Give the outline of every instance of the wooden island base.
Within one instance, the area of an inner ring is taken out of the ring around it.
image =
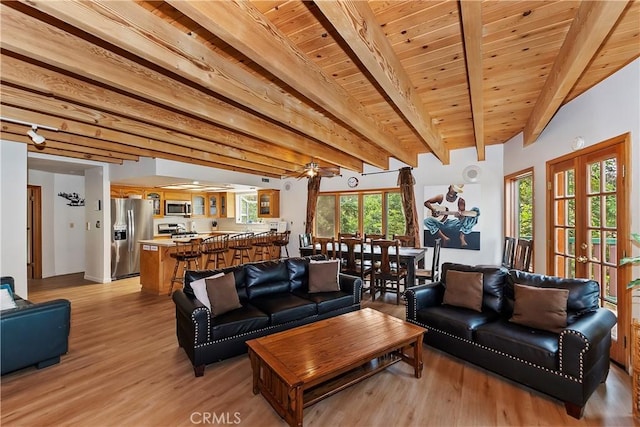
[[[422,354],[422,339],[425,329],[372,309],[367,308],[264,337],[248,341],[249,355],[253,372],[253,394],[261,393],[276,411],[290,426],[302,426],[303,409],[354,384],[367,378],[401,360],[413,365],[415,378],[420,378],[423,369]]]

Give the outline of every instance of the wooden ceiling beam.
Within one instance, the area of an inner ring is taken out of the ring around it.
[[[537,139],[561,105],[617,22],[627,5],[627,0],[620,1],[582,1],[580,6],[557,56],[548,77],[523,130],[523,146],[531,145]]]
[[[3,65],[0,69],[0,77],[4,83],[8,82],[35,91],[51,95],[51,97],[42,96],[4,84],[1,89],[3,98],[7,102],[24,108],[38,110],[29,105],[48,106],[56,115],[70,119],[94,124],[130,134],[154,135],[158,140],[172,142],[176,133],[183,134],[188,138],[195,134],[205,138],[203,149],[209,148],[219,154],[248,160],[243,154],[244,150],[263,156],[265,164],[269,165],[269,159],[276,158],[292,164],[303,165],[309,161],[309,155],[296,152],[286,148],[269,144],[265,141],[220,127],[119,93],[99,87],[3,54],[0,58]]]
[[[315,0],[316,5],[333,26],[402,113],[421,138],[426,147],[441,161],[445,160],[447,156],[440,132],[433,126],[430,115],[414,88],[414,84],[401,63],[387,37],[376,22],[376,17],[367,2],[357,1],[321,1]]]
[[[379,120],[372,116],[361,103],[346,91],[300,50],[253,6],[248,2],[189,2],[169,0],[167,2],[206,29],[245,55],[278,78],[358,132],[388,152],[397,159],[411,166],[417,166],[417,151],[409,144],[401,142],[380,124]]]
[[[96,138],[104,141],[106,149],[110,144],[122,144],[139,147],[145,149],[152,149],[159,153],[170,153],[177,154],[187,157],[194,157],[222,164],[232,164],[239,167],[261,173],[269,173],[273,175],[283,175],[289,171],[276,168],[219,155],[156,140],[123,133],[71,120],[58,118],[52,113],[39,113],[2,104],[2,112],[3,116],[58,129],[63,132],[84,136],[91,135]]]
[[[2,89],[2,102],[6,105],[51,115],[66,119],[74,120],[88,124],[96,124],[102,127],[104,122],[115,124],[108,128],[123,133],[123,137],[118,140],[126,139],[131,135],[136,135],[146,139],[150,138],[155,140],[177,145],[191,149],[200,150],[218,155],[278,168],[285,170],[298,170],[298,164],[266,156],[261,154],[245,151],[199,138],[159,128],[155,126],[121,117],[117,117],[107,114],[89,110],[83,106],[15,88],[5,84]],[[90,120],[98,116],[99,120]]]
[[[483,79],[483,67],[482,60],[483,56],[482,47],[483,36],[482,13],[482,2],[478,1],[460,0],[461,17],[466,64],[473,121],[475,142],[478,161],[485,160],[484,112]]]
[[[268,80],[260,80],[239,65],[232,63],[200,42],[194,37],[187,34],[133,2],[89,2],[67,1],[63,2],[29,1],[29,5],[164,68],[253,110],[282,124],[291,127],[336,149],[347,153],[377,167],[385,167],[388,163],[388,154],[340,126],[319,112],[309,108]]]
[[[362,171],[362,161],[328,146],[302,136],[233,106],[214,97],[119,55],[86,41],[1,3],[0,7],[3,30],[0,46],[4,49],[39,61],[105,84],[142,98],[174,108],[212,122],[288,148],[307,153],[311,156],[322,159],[348,169],[358,171]]]

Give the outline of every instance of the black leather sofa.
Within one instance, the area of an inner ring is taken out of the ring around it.
[[[429,329],[424,337],[424,343],[439,349],[563,401],[568,415],[581,419],[586,402],[599,384],[605,382],[609,371],[611,331],[617,319],[611,311],[599,307],[600,285],[593,280],[560,278],[495,267],[478,267],[449,263],[443,263],[441,281],[411,288],[406,291],[406,317],[408,321]],[[567,326],[559,334],[521,325],[509,321],[514,309],[514,283],[536,287],[568,289],[567,310]],[[482,273],[482,312],[442,303],[447,281],[447,273],[452,270]]]
[[[70,301],[63,299],[59,299],[38,303],[33,303],[14,294],[16,307],[0,311],[0,366],[2,375],[20,369],[35,365],[38,369],[46,367],[60,362],[60,356],[67,353],[70,328]],[[8,284],[13,292],[15,291],[13,277],[2,277],[0,281],[3,284]]]
[[[186,271],[184,288],[173,293],[172,297],[176,308],[176,323],[178,343],[185,351],[193,365],[196,376],[203,376],[206,365],[247,352],[245,341],[359,309],[362,284],[361,278],[339,274],[340,291],[316,293],[308,293],[308,267],[310,259],[321,260],[325,258],[322,254],[308,257],[291,258],[253,263],[217,270]],[[233,272],[237,291],[242,307],[216,317],[196,298],[190,285],[193,281],[210,276],[219,272]]]

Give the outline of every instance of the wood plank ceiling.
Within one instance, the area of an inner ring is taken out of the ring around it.
[[[476,146],[478,160],[484,160],[486,146],[503,143],[523,131],[526,145],[534,142],[558,108],[640,56],[640,1],[370,1],[200,1],[32,1],[1,1],[1,109],[3,138],[28,143],[31,151],[117,163],[153,157],[277,177],[297,173],[310,161],[361,172],[364,163],[388,170],[390,156],[416,167],[418,154],[431,153],[447,165],[451,150]],[[36,147],[25,134],[30,128],[29,122],[58,130],[38,129],[47,142]]]

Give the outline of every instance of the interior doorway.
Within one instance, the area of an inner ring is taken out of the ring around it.
[[[42,221],[41,212],[41,186],[28,185],[27,192],[27,279],[42,279],[42,238],[41,225]]]
[[[627,192],[627,172],[630,134],[624,134],[547,163],[548,196],[547,201],[548,210],[547,229],[548,236],[547,265],[550,274],[565,277],[591,278],[600,284],[600,305],[615,313],[619,321],[612,331],[611,359],[625,367],[629,366],[630,352],[629,334],[630,326],[631,298],[625,284],[629,282],[629,269],[618,269],[619,260],[629,252],[629,204]]]

